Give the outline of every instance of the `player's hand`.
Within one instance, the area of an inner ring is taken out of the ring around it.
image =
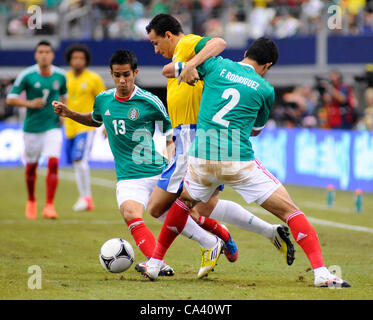
[[[32,100],[29,100],[27,107],[30,108],[35,109],[39,109],[44,107],[46,103],[46,100],[42,98],[36,98]]]
[[[106,128],[104,128],[102,132],[103,135],[106,140],[108,137]]]
[[[68,112],[69,110],[65,104],[59,101],[54,101],[53,100],[52,105],[54,108],[55,113],[61,117],[66,117],[68,116]]]
[[[187,83],[190,85],[194,86],[194,83],[201,79],[200,78],[199,75],[195,66],[189,63],[186,63],[181,73],[178,78],[178,83],[179,85],[182,81]]]

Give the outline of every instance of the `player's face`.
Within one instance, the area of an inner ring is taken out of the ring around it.
[[[138,71],[138,69],[132,70],[130,64],[125,64],[121,65],[113,64],[112,67],[111,74],[116,86],[117,92],[117,94],[118,92],[120,97],[126,97],[132,93],[134,89],[135,81]]]
[[[174,49],[172,43],[172,33],[168,32],[169,31],[166,32],[164,37],[157,35],[154,30],[151,30],[149,34],[148,35],[150,40],[154,47],[155,52],[156,54],[160,54],[164,57],[170,59],[168,58],[172,58],[174,51]]]
[[[35,52],[35,59],[38,64],[42,67],[46,67],[51,65],[54,58],[54,53],[51,47],[47,45],[39,45]]]
[[[75,70],[79,71],[83,70],[86,66],[86,57],[84,52],[80,51],[74,51],[71,56],[70,62],[70,66]]]

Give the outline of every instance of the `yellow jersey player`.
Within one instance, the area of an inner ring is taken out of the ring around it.
[[[188,150],[194,139],[202,92],[204,85],[202,81],[195,81],[199,78],[197,72],[193,73],[194,65],[198,65],[209,58],[219,54],[225,49],[225,40],[218,38],[201,37],[193,34],[185,35],[179,22],[172,16],[165,14],[159,14],[153,18],[147,27],[149,38],[154,47],[156,54],[160,54],[166,58],[172,59],[172,62],[163,68],[163,75],[169,78],[167,88],[167,102],[169,115],[173,129],[173,140],[175,144],[175,155],[164,170],[156,188],[153,192],[149,201],[148,210],[153,216],[162,218],[175,200],[182,188],[182,184],[188,165]],[[228,231],[214,219],[218,219],[234,225],[241,228],[261,234],[267,238],[284,254],[287,264],[292,264],[294,257],[293,247],[289,239],[289,234],[284,226],[270,224],[257,217],[239,205],[229,200],[218,200],[218,189],[223,190],[221,185],[207,203],[199,203],[194,209],[193,218],[205,229],[215,234],[224,241],[224,253],[229,261],[234,262],[238,257],[238,250],[234,241]],[[202,249],[202,265],[198,274],[200,278],[208,274],[213,268],[218,258],[215,248],[207,250]],[[191,78],[184,78],[185,82],[179,83],[177,78],[181,72],[191,74]]]
[[[87,69],[91,59],[90,50],[84,45],[78,44],[74,44],[67,48],[65,55],[66,62],[70,65],[72,69],[66,73],[67,82],[68,98],[67,104],[71,110],[84,113],[88,112],[92,112],[92,107],[97,95],[106,89],[103,81],[100,76],[96,73]],[[75,211],[93,210],[94,206],[92,198],[90,183],[90,172],[88,160],[95,132],[95,128],[86,126],[67,118],[65,122],[66,138],[66,150],[67,160],[69,164],[73,164],[78,190],[80,195],[79,198],[73,207]]]

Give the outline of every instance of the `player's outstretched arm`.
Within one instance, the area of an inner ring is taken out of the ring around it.
[[[42,108],[45,106],[46,102],[47,101],[42,98],[38,98],[31,100],[26,100],[16,97],[11,97],[6,99],[6,104],[10,106],[17,107],[25,107],[35,109]]]
[[[56,114],[62,117],[66,117],[71,119],[84,125],[95,127],[97,127],[101,126],[101,124],[94,120],[91,113],[82,113],[71,110],[63,103],[59,101],[53,101],[52,104],[54,108]]]

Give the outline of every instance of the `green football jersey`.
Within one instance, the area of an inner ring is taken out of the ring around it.
[[[162,102],[158,97],[147,91],[136,86],[132,96],[127,100],[116,97],[116,89],[105,90],[96,97],[92,114],[93,119],[98,122],[104,124],[108,135],[109,144],[114,158],[117,180],[139,179],[154,176],[160,174],[166,164],[166,159],[156,151],[153,139],[156,123],[161,132],[165,133],[172,129],[168,114]]]
[[[204,86],[198,118],[196,135],[188,155],[203,159],[225,161],[247,161],[256,159],[249,139],[252,128],[259,130],[263,128],[268,119],[274,100],[274,88],[249,65],[217,57],[212,57],[196,68],[204,81]]]
[[[22,91],[25,91],[27,100],[32,100],[36,98],[43,98],[47,101],[45,107],[38,109],[27,108],[26,116],[24,121],[23,130],[30,133],[37,133],[44,132],[50,129],[58,128],[59,120],[59,116],[54,113],[54,109],[52,105],[52,101],[58,101],[61,96],[67,95],[65,72],[64,70],[55,66],[51,66],[51,72],[50,76],[43,76],[40,72],[39,66],[37,64],[27,68],[19,74],[8,96],[9,97],[18,97]]]

